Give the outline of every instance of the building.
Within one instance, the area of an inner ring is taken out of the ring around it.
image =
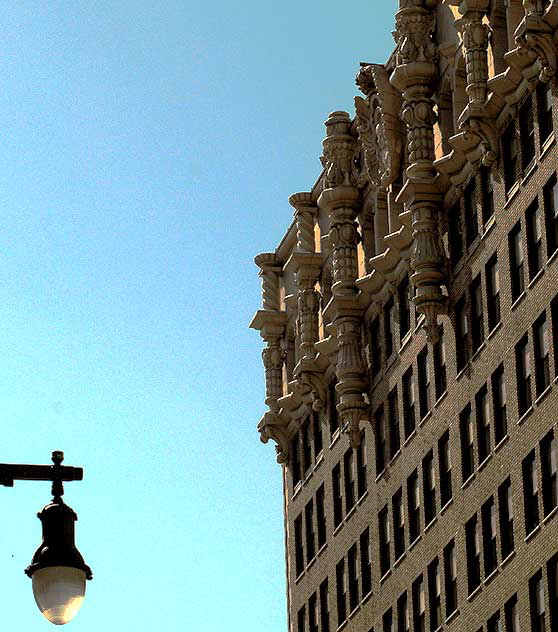
[[[396,48],[385,64],[362,64],[357,76],[356,113],[335,112],[327,118],[321,172],[312,190],[290,196],[295,218],[275,252],[256,257],[263,283],[263,307],[250,323],[263,337],[267,411],[259,424],[262,441],[274,440],[284,476],[289,632],[397,632],[558,631],[558,491],[556,449],[558,430],[558,205],[556,130],[558,126],[556,67],[558,4],[555,0],[401,0],[396,19]]]

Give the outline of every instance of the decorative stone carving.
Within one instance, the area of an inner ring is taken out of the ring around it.
[[[555,25],[545,20],[545,6],[542,0],[524,0],[523,4],[526,14],[525,18],[518,27],[515,34],[515,40],[518,46],[517,52],[521,55],[537,57],[540,68],[539,79],[543,82],[548,82],[556,73],[558,63],[557,59],[555,37]],[[548,11],[557,11],[551,2]]]
[[[327,135],[323,143],[323,155],[321,160],[325,169],[324,180],[324,189],[339,187],[356,187],[359,179],[358,169],[355,160],[357,149],[355,139],[350,132],[351,121],[349,116],[346,112],[338,111],[330,114],[326,123]]]
[[[276,264],[275,253],[263,253],[255,257],[254,261],[260,269],[259,275],[262,280],[262,302],[264,310],[278,311],[280,307],[279,280],[279,275],[281,272],[281,267]]]
[[[401,169],[403,145],[401,123],[399,117],[401,106],[401,96],[389,82],[389,76],[384,66],[376,64],[363,65],[357,76],[356,83],[367,98],[355,97],[357,129],[362,147],[364,168],[369,181],[376,187],[387,187],[397,179]]]
[[[295,209],[295,216],[297,231],[297,240],[296,251],[301,252],[315,253],[315,218],[318,210],[317,205],[310,192],[294,193],[289,198],[290,205]]]
[[[276,444],[275,449],[276,449],[277,461],[280,465],[288,462],[289,450],[289,438],[286,423],[280,416],[271,411],[266,413],[258,425],[258,429],[260,433],[260,440],[266,445],[271,438]]]

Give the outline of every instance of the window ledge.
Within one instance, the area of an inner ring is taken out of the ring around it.
[[[348,619],[345,619],[337,628],[337,632],[339,632],[346,627],[348,623]]]
[[[366,489],[360,497],[359,497],[357,501],[357,505],[359,505],[367,498],[368,494],[368,490]]]
[[[336,536],[344,526],[344,521],[342,520],[335,528],[334,526],[333,535],[334,536]]]
[[[447,389],[442,393],[440,395],[435,402],[434,407],[436,408],[441,404],[446,397],[447,395]]]
[[[390,569],[388,569],[382,576],[380,579],[380,584],[383,584],[391,575],[392,574],[392,570]]]
[[[484,580],[483,582],[483,586],[485,586],[491,582],[498,574],[499,570],[497,566],[496,566]]]
[[[456,376],[456,381],[459,381],[467,372],[469,368],[469,364],[470,362],[468,359],[464,366],[459,369]]]
[[[478,466],[477,469],[479,472],[485,468],[488,463],[489,463],[491,458],[491,454],[488,454]]]
[[[508,565],[510,562],[515,556],[516,555],[515,550],[512,550],[502,561],[500,564],[501,569]]]
[[[300,580],[301,580],[305,573],[305,569],[304,568],[295,578],[295,584],[298,584]]]
[[[558,507],[554,507],[549,513],[549,514],[544,517],[542,521],[542,524],[545,524],[551,520],[558,512]]]
[[[546,264],[548,266],[550,266],[558,256],[558,248],[556,248],[552,254],[548,257]]]
[[[541,267],[541,269],[537,271],[537,272],[533,278],[529,282],[527,286],[527,289],[531,289],[544,274],[544,267]]]
[[[430,410],[428,410],[424,416],[420,419],[419,423],[419,427],[422,427],[432,415],[432,411]]]
[[[318,455],[313,469],[314,469],[315,472],[324,461],[324,458],[325,460],[323,449]]]
[[[357,506],[355,503],[348,512],[347,511],[345,517],[344,521],[346,522],[353,516],[356,511]]]
[[[425,526],[424,530],[425,534],[427,532],[436,524],[437,520],[437,516],[434,516],[426,526]]]
[[[550,383],[541,393],[542,394],[538,395],[534,402],[535,407],[541,404],[542,401],[544,400],[551,390],[552,387]]]
[[[524,289],[519,295],[512,303],[511,307],[511,311],[514,311],[523,300],[524,299],[526,295],[526,291]]]
[[[467,601],[472,601],[482,590],[482,584],[479,584],[467,597]]]
[[[445,620],[445,623],[448,624],[455,618],[460,614],[460,613],[459,609],[456,609],[448,615]]]
[[[470,360],[474,361],[478,358],[486,346],[486,342],[483,340],[481,344],[479,346],[473,353]]]
[[[315,564],[316,560],[317,559],[315,554],[314,553],[314,557],[308,562],[306,566],[305,571],[309,571],[314,564]]]
[[[340,428],[339,428],[335,430],[331,438],[331,441],[329,447],[331,449],[339,439],[340,435],[341,437],[341,432]]]
[[[293,490],[292,499],[295,499],[299,494],[302,488],[302,483],[300,480],[296,485]]]
[[[496,223],[496,219],[495,214],[492,214],[490,218],[487,221],[483,228],[483,232],[481,238],[481,239],[485,239],[487,236],[491,231],[495,225]]]
[[[506,433],[498,442],[495,446],[494,450],[495,454],[497,452],[508,442],[509,438],[509,434]]]
[[[461,489],[465,489],[466,488],[472,483],[475,478],[475,472],[474,472],[462,483],[461,488]]]
[[[419,534],[413,541],[409,546],[409,551],[411,551],[421,540],[421,535]]]
[[[547,154],[550,149],[554,144],[555,140],[555,134],[553,130],[550,134],[544,141],[541,148],[540,159],[541,159]]]
[[[413,439],[416,434],[416,427],[405,439],[403,445],[405,446]],[[556,380],[558,380],[558,376],[557,375]]]
[[[394,455],[390,457],[389,462],[389,464],[393,463],[393,462],[401,453],[401,448],[399,448],[395,453]]]
[[[397,354],[394,350],[386,361],[383,372],[384,374],[388,372],[399,357],[398,352]]]
[[[487,340],[489,340],[501,329],[502,325],[502,321],[500,319],[488,334],[487,336]]]
[[[395,561],[393,565],[394,569],[396,568],[405,560],[406,556],[406,552],[404,551]]]
[[[351,619],[360,609],[360,604],[356,604],[358,605],[354,607],[349,614],[348,618]]]
[[[520,416],[517,422],[518,425],[522,425],[523,423],[526,419],[533,411],[533,405],[530,405],[526,411]]]
[[[425,316],[424,314],[420,314],[417,320],[414,330],[415,333],[418,333],[421,329],[425,321]]]
[[[409,329],[409,330],[403,337],[400,342],[399,354],[400,353],[409,345],[409,344],[412,338],[412,329]]]
[[[512,202],[512,201],[516,196],[518,193],[520,189],[520,182],[518,178],[511,187],[509,191],[505,194],[506,198],[505,204],[504,205],[504,209],[508,207]]]
[[[317,553],[317,557],[320,557],[322,554],[327,548],[327,542],[323,543],[325,544],[322,544]]]
[[[442,507],[440,511],[440,515],[443,515],[453,503],[453,497],[451,497]]]
[[[383,478],[386,472],[386,468],[384,467],[380,473],[376,476],[375,481],[376,482]]]
[[[541,528],[540,524],[537,524],[532,530],[529,534],[528,533],[524,539],[526,543],[533,539],[540,530]]]
[[[361,601],[361,605],[364,605],[371,597],[373,593],[372,590],[368,590],[370,591],[365,595],[363,596]]]

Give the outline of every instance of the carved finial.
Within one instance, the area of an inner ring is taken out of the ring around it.
[[[351,133],[351,119],[348,113],[343,111],[337,111],[330,114],[325,124],[326,128],[326,137],[323,142],[324,153],[323,157],[325,165],[324,188],[334,188],[340,186],[356,186],[358,179],[358,175],[355,164],[356,140]]]
[[[260,276],[262,280],[262,297],[263,309],[277,311],[280,309],[280,291],[279,278],[278,274],[281,268],[277,265],[275,253],[263,253],[256,256],[254,260],[257,266],[260,267]]]
[[[300,252],[307,252],[311,253],[315,252],[315,233],[314,231],[315,217],[317,213],[317,204],[311,193],[306,192],[292,194],[289,198],[289,203],[295,210],[295,217],[297,229],[297,243],[296,250]]]

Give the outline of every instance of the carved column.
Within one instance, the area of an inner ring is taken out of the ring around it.
[[[351,121],[347,112],[333,112],[326,122],[326,137],[323,142],[325,171],[324,187],[317,204],[329,215],[331,226],[329,236],[332,247],[333,273],[332,300],[328,306],[339,347],[336,369],[337,383],[336,388],[339,394],[337,409],[343,422],[348,422],[351,445],[356,448],[360,442],[360,421],[367,407],[364,396],[367,390],[367,372],[362,350],[361,324],[363,311],[360,306],[356,281],[358,275],[357,248],[359,237],[356,219],[360,205],[360,197],[357,187],[358,175],[355,170],[354,157],[357,150],[357,141],[351,133]]]
[[[466,91],[468,95],[470,103],[484,104],[487,98],[488,62],[488,49],[490,28],[483,20],[488,9],[489,0],[465,0],[459,4],[459,12],[463,17],[455,22],[462,35],[466,65],[467,81]]]
[[[414,273],[411,278],[416,289],[415,302],[418,311],[425,315],[428,340],[434,344],[439,338],[438,315],[446,310],[446,298],[441,290],[445,280],[445,258],[439,232],[439,215],[442,204],[441,196],[434,186],[435,172],[433,162],[435,157],[433,127],[435,120],[432,96],[438,78],[437,51],[432,38],[435,22],[434,10],[438,2],[432,0],[400,0],[400,9],[396,15],[396,25],[397,31],[396,66],[390,78],[391,83],[403,93],[403,103],[402,118],[407,127],[408,155],[407,181],[400,195],[407,209],[412,212],[412,226],[414,245],[411,263]]]

